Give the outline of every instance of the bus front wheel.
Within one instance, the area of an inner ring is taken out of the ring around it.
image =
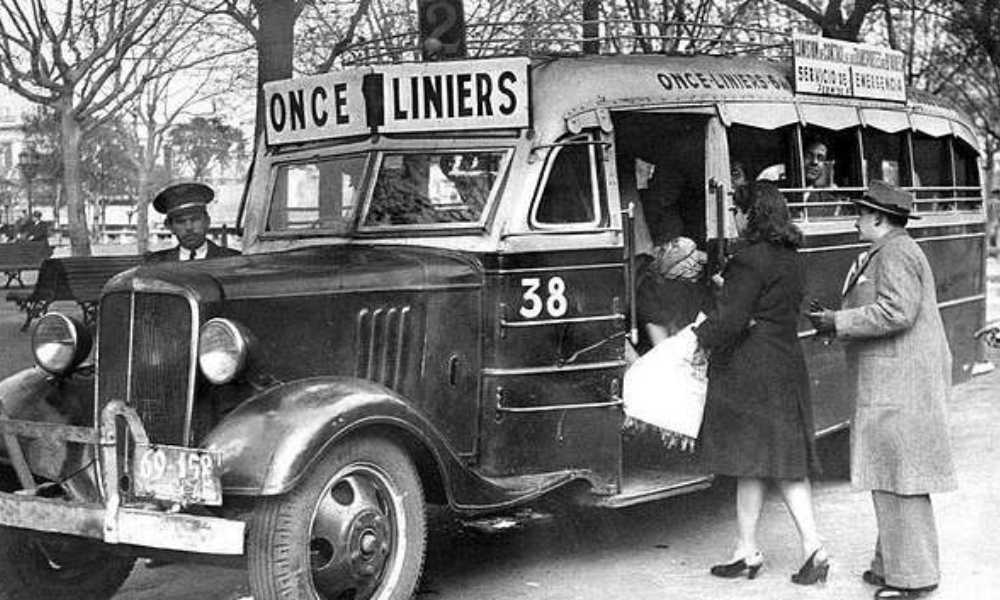
[[[328,450],[295,489],[285,495],[261,499],[255,509],[251,524],[248,552],[249,576],[254,597],[260,600],[334,599],[341,598],[391,600],[408,599],[414,594],[422,571],[426,544],[426,516],[421,482],[411,459],[397,444],[379,437],[357,437],[339,444]]]

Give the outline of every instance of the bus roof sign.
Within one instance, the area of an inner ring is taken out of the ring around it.
[[[366,122],[365,104],[362,89],[363,78],[371,70],[366,68],[343,71],[266,83],[264,87],[266,106],[266,131],[268,144],[276,144],[306,141],[321,138],[333,138],[364,134],[370,131]]]
[[[815,36],[793,35],[794,74],[795,90],[800,93],[843,96],[905,102],[906,96],[903,52],[872,45],[852,43]]]
[[[367,134],[375,128],[382,133],[394,133],[447,130],[522,128],[529,126],[529,96],[528,73],[530,61],[526,56],[485,60],[420,63],[361,68],[268,83],[265,87],[267,140],[270,145]],[[370,78],[375,85],[373,90],[365,80]]]
[[[528,57],[513,57],[487,60],[445,62],[390,66],[376,69],[383,77],[383,97],[385,121],[378,129],[384,133],[413,132],[417,131],[513,128],[527,127],[529,123]]]

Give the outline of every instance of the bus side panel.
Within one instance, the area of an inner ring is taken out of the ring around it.
[[[801,339],[811,382],[811,390],[816,430],[821,431],[847,422],[853,414],[853,406],[847,379],[845,358],[842,345],[826,337],[808,336]],[[813,298],[832,308],[840,308],[843,279],[855,257],[866,245],[858,243],[856,234],[830,236],[809,236],[801,252],[804,258],[806,273],[806,289],[803,310]],[[799,332],[809,331],[813,328],[803,313],[800,317]]]
[[[934,273],[943,322],[953,356],[953,379],[956,384],[968,378],[979,353],[979,344],[971,334],[983,324],[985,303],[982,296],[984,288],[984,244],[977,243],[983,230],[982,224],[911,229],[911,234],[925,253]],[[853,412],[842,345],[817,336],[805,336],[802,341],[809,369],[817,431],[849,421]],[[856,255],[867,248],[867,244],[859,243],[856,234],[846,233],[824,236],[810,236],[803,251],[807,273],[805,303],[814,298],[833,308],[840,307],[843,279]],[[808,320],[803,317],[800,321],[800,332],[812,330]]]
[[[484,359],[479,469],[486,476],[510,476],[573,469],[588,470],[609,488],[617,484],[621,454],[620,431],[624,413],[618,404],[624,367],[625,291],[621,248],[597,250],[540,252],[484,257],[486,267]]]
[[[510,409],[553,406],[557,403],[606,402],[612,399],[610,392],[621,382],[619,371],[604,371],[506,377],[485,377],[484,388],[493,395],[484,399],[481,464],[483,474],[491,476],[511,476],[576,469],[591,471],[609,485],[617,482],[621,448],[621,425],[624,419],[621,407],[570,408],[523,413],[497,410],[498,406]]]
[[[972,373],[972,367],[976,361],[981,359],[980,342],[973,337],[973,333],[982,326],[985,304],[981,301],[942,308],[942,316],[953,359],[952,368],[953,385],[971,378]]]
[[[973,333],[985,322],[985,275],[983,267],[985,258],[985,237],[983,225],[977,225],[929,231],[927,237],[916,237],[934,270],[938,301],[942,305],[941,314],[953,357],[953,382],[958,383],[970,377],[973,364],[980,358],[980,342],[973,337]]]

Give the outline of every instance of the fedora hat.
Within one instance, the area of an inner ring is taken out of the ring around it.
[[[868,190],[861,199],[850,199],[854,203],[886,214],[920,220],[920,216],[912,214],[913,195],[897,187],[880,180],[872,180]]]
[[[203,210],[214,199],[214,192],[211,187],[201,182],[184,182],[172,183],[160,191],[153,200],[153,207],[158,212],[170,216],[175,213],[192,208],[199,208]]]

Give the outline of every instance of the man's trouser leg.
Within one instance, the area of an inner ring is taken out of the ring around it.
[[[876,561],[881,558],[882,573],[888,585],[907,588],[919,588],[938,584],[940,577],[937,533],[931,501],[929,495],[901,495],[873,489],[872,494],[878,526],[878,541],[876,547]]]

